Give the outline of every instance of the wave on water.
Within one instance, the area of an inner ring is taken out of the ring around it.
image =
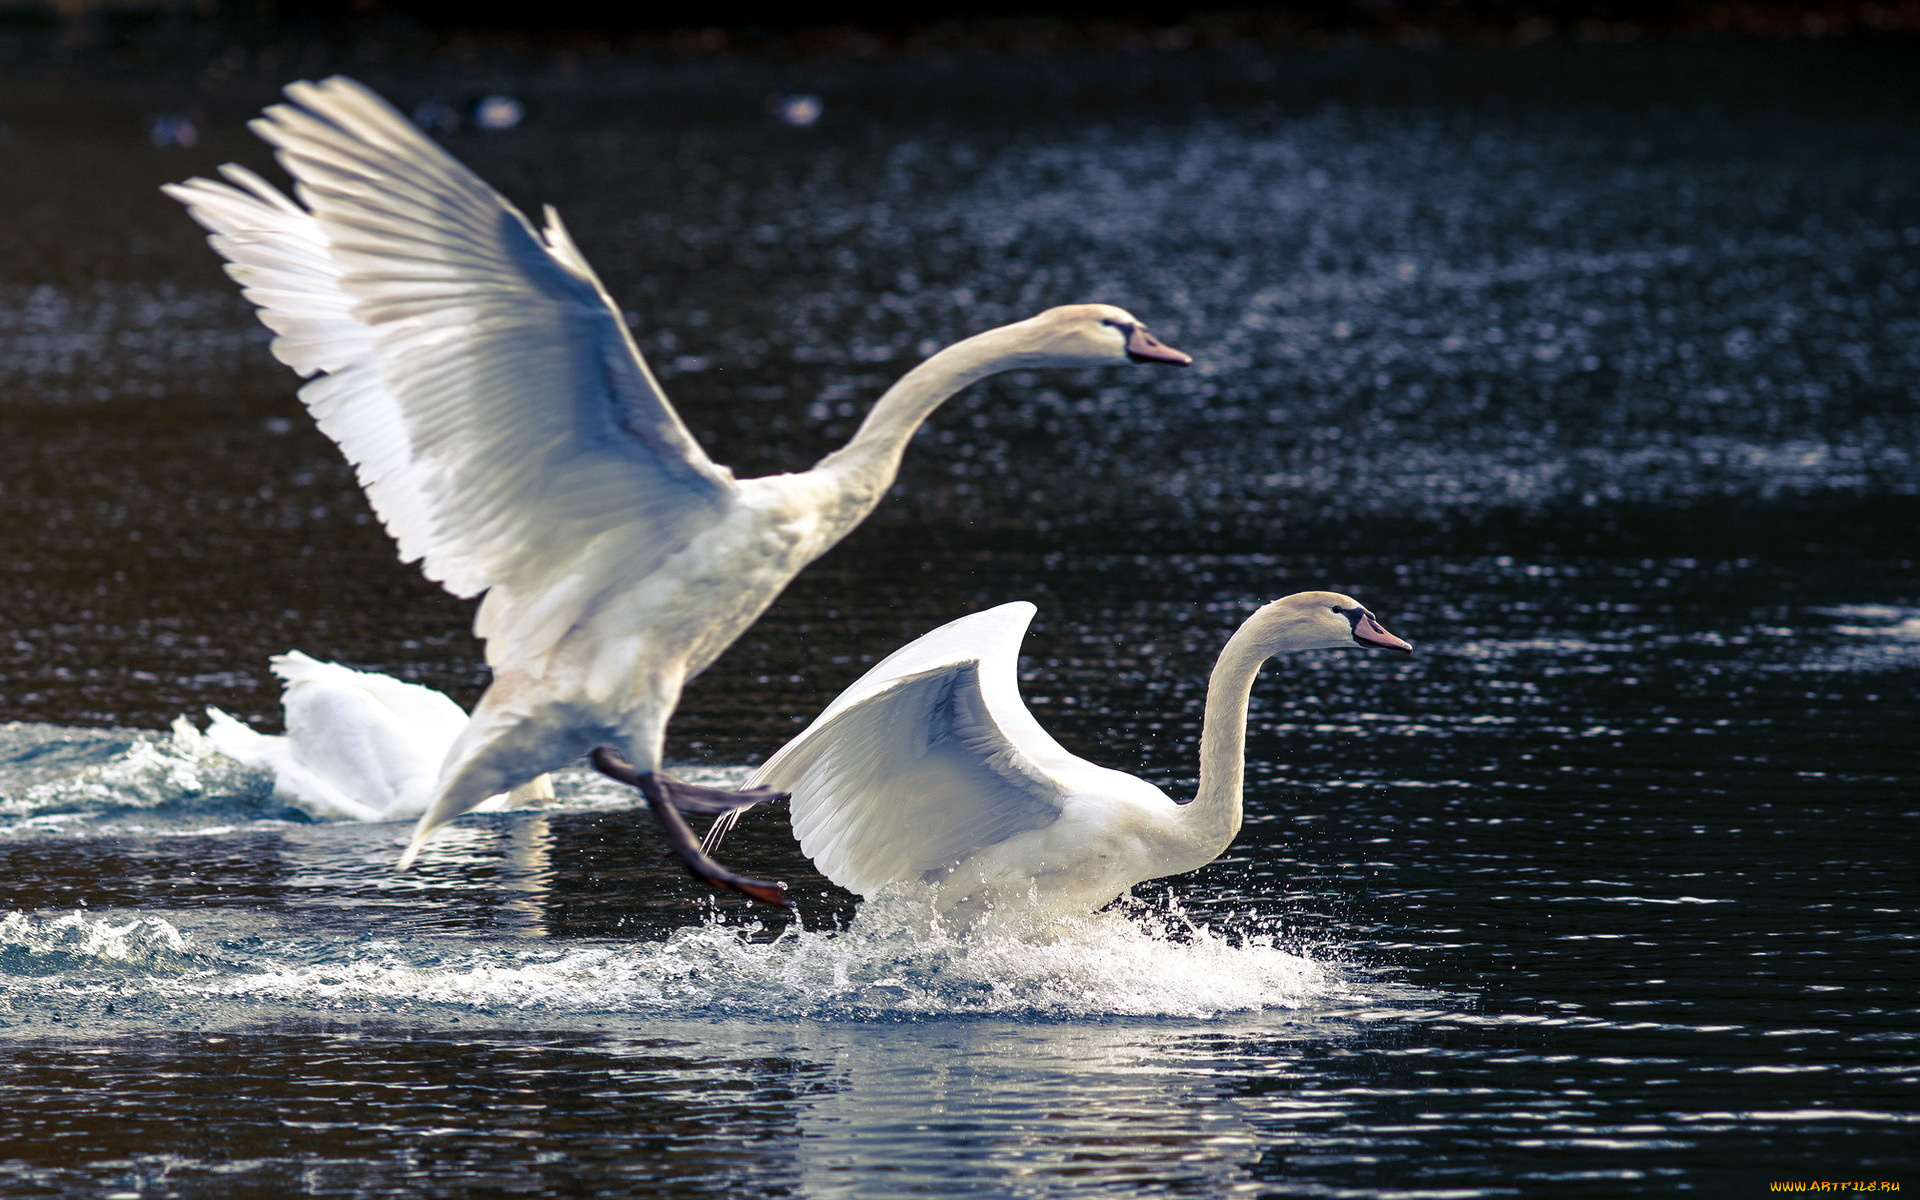
[[[1855,637],[1882,638],[1906,641],[1920,641],[1920,609],[1881,604],[1853,604],[1813,609],[1817,614],[1846,620],[1850,623],[1834,625],[1834,632]]]
[[[1114,1016],[1208,1017],[1224,1013],[1296,1008],[1345,994],[1349,987],[1337,969],[1277,946],[1270,936],[1220,932],[1178,914],[1113,911],[1046,924],[1007,920],[959,931],[938,920],[925,894],[906,892],[869,901],[843,931],[809,931],[793,927],[768,941],[760,927],[709,923],[681,928],[659,942],[538,947],[423,938],[361,941],[350,946],[251,936],[206,941],[151,915],[128,922],[80,914],[38,919],[13,913],[0,921],[0,990],[96,990],[104,972],[122,997],[131,989],[159,1001],[219,999],[314,1009],[388,1013],[453,1008],[476,1011],[697,1016],[780,1016],[864,1020],[969,1014],[1069,1019]]]
[[[468,957],[419,962],[411,946],[389,945],[349,964],[287,965],[223,981],[216,988],[230,995],[354,1002],[420,1001],[484,1008],[863,1017],[967,1014],[1046,1016],[1145,1015],[1190,1016],[1298,1005],[1324,992],[1333,978],[1328,968],[1259,939],[1236,939],[1178,919],[1113,912],[1036,927],[1012,923],[957,931],[938,921],[925,897],[902,893],[866,903],[845,931],[821,932],[793,928],[771,941],[754,940],[757,928],[710,923],[680,929],[660,943],[543,950],[491,950]]]
[[[1827,644],[1813,654],[1805,668],[1828,673],[1868,675],[1888,671],[1909,670],[1920,665],[1920,608],[1876,603],[1861,603],[1814,608],[1809,611],[1834,623],[1826,631],[1843,640]]]
[[[263,997],[361,1002],[424,1001],[486,1008],[793,1015],[857,1018],[963,1014],[1077,1017],[1112,1015],[1201,1017],[1229,1011],[1295,1007],[1325,993],[1336,977],[1329,968],[1258,938],[1234,938],[1174,917],[1109,912],[1043,926],[1008,923],[957,932],[937,919],[925,896],[901,893],[866,903],[846,930],[822,933],[793,928],[771,941],[755,941],[754,930],[713,923],[681,929],[658,944],[486,952],[465,960],[416,962],[408,947],[395,945],[348,965],[282,967],[225,981],[219,991]]]
[[[71,728],[41,723],[0,723],[0,829],[58,825],[58,818],[187,807],[281,817],[292,815],[272,800],[272,779],[209,750],[198,737],[151,730]]]
[[[218,821],[285,820],[300,822],[337,819],[337,814],[312,814],[275,790],[273,774],[244,765],[217,751],[184,716],[168,730],[74,728],[33,722],[0,723],[0,838],[103,831],[101,820],[136,814],[149,819],[140,832],[163,832],[171,824],[200,828],[209,816]],[[588,769],[576,767],[554,772],[556,798],[540,806],[552,810],[607,810],[636,807],[641,801],[637,791]],[[674,766],[677,776],[704,786],[737,787],[751,771],[750,766]]]
[[[103,971],[124,978],[143,974],[150,978],[179,975],[182,971],[205,968],[207,962],[190,947],[188,937],[166,919],[143,915],[122,922],[76,913],[42,919],[16,912],[0,916],[0,976],[96,976]]]

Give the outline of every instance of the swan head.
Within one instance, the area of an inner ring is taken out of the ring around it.
[[[1249,619],[1249,625],[1257,621],[1268,636],[1262,640],[1270,647],[1268,653],[1291,650],[1364,646],[1411,653],[1411,645],[1385,629],[1370,610],[1348,595],[1323,591],[1296,593],[1270,603]]]
[[[1193,361],[1190,355],[1162,343],[1149,332],[1144,323],[1122,308],[1101,304],[1078,304],[1054,307],[1018,324],[1023,339],[1025,355],[1033,366],[1090,366],[1135,362],[1187,366]]]

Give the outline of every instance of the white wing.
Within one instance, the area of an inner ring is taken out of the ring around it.
[[[926,634],[885,659],[839,696],[806,731],[775,754],[749,781],[792,793],[792,824],[803,849],[828,879],[867,896],[890,882],[920,878],[952,866],[974,851],[1057,820],[1066,794],[1060,777],[1102,770],[1067,752],[1038,725],[1019,697],[1017,651],[1035,606],[1019,601],[963,618]]]
[[[337,818],[372,822],[387,819],[383,810],[350,796],[299,760],[290,737],[259,734],[216,707],[209,706],[206,739],[216,750],[253,769],[273,774],[275,796],[320,819]]]
[[[273,669],[287,684],[282,700],[289,743],[298,763],[342,793],[370,806],[388,819],[415,816],[427,806],[448,748],[468,723],[467,715],[449,698],[435,690],[373,672],[364,672],[316,660],[296,651],[274,657]]]
[[[276,147],[310,213],[238,167],[223,170],[239,187],[198,179],[166,190],[191,210],[277,337],[274,353],[304,375],[323,374],[300,392],[324,431],[342,446],[403,556],[459,596],[491,591],[475,623],[495,667],[542,656],[598,595],[644,577],[724,515],[737,495],[730,474],[707,458],[662,393],[608,296],[550,209],[544,232],[369,90],[341,76],[317,84],[297,83],[251,127]]]
[[[282,698],[287,734],[263,736],[217,708],[208,707],[210,724],[205,736],[213,748],[252,768],[273,773],[277,795],[317,817],[377,821],[416,817],[432,798],[439,770],[449,748],[468,723],[467,713],[442,692],[375,672],[359,671],[293,651],[272,657],[272,669],[286,684]],[[542,775],[507,796],[493,797],[478,807],[491,811],[554,797],[550,777]]]
[[[291,704],[296,697],[312,691],[330,690],[363,692],[374,701],[398,724],[415,732],[417,741],[439,745],[442,753],[468,724],[468,714],[452,699],[436,689],[400,680],[379,672],[361,671],[316,659],[296,649],[270,658],[272,672],[286,684],[283,704]],[[290,729],[301,723],[291,710],[287,714]]]

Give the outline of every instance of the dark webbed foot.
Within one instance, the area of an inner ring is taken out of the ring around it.
[[[677,807],[684,803],[696,811],[728,813],[780,796],[769,789],[753,789],[747,792],[733,793],[687,785],[658,773],[642,772],[613,751],[600,747],[589,756],[594,766],[604,774],[640,789],[673,850],[689,873],[712,887],[732,890],[765,904],[792,909],[784,883],[763,881],[735,874],[708,856],[694,837]]]

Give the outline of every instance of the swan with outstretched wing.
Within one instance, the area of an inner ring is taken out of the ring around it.
[[[600,770],[639,787],[681,859],[698,878],[782,905],[784,887],[731,873],[700,850],[678,811],[724,812],[768,797],[684,785],[660,770],[665,728],[683,688],[753,622],[791,578],[863,520],[885,494],[912,433],[951,394],[989,374],[1018,367],[1189,362],[1122,309],[1072,304],[966,339],[920,363],[880,398],[851,442],[807,472],[739,481],[705,455],[660,389],[610,298],[551,209],[540,228],[371,91],[344,77],[288,86],[287,98],[251,124],[295,181],[298,203],[243,167],[222,167],[226,182],[196,179],[165,189],[201,224],[274,337],[273,353],[305,377],[300,398],[347,457],[402,556],[459,597],[485,595],[474,621],[495,677],[443,764],[435,794],[400,862],[408,866],[434,829],[494,795],[587,753]]]
[[[1199,794],[1184,806],[1138,777],[1093,764],[1067,751],[1042,728],[1021,700],[1016,674],[1020,643],[1036,609],[1027,601],[1007,604],[948,623],[902,648],[856,681],[749,779],[749,785],[790,793],[792,826],[803,850],[828,879],[865,897],[895,883],[932,883],[940,909],[968,914],[1015,903],[1052,915],[1092,912],[1144,880],[1191,871],[1219,857],[1240,830],[1247,710],[1253,682],[1268,656],[1289,651],[1358,646],[1411,651],[1356,600],[1336,593],[1308,591],[1279,599],[1252,613],[1222,650],[1210,680],[1201,737]],[[713,848],[745,809],[723,814],[705,840]]]

